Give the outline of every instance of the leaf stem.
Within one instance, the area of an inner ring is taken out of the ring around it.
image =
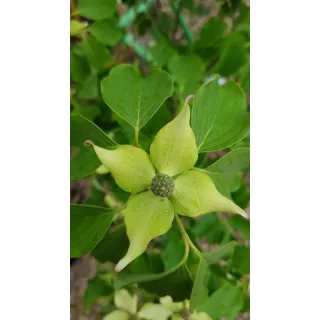
[[[186,246],[190,247],[200,259],[201,258],[204,256],[202,254],[198,249],[193,243],[190,238],[183,226],[179,217],[177,213],[175,211],[175,219],[180,230],[181,234]]]
[[[140,147],[139,142],[139,129],[135,128],[135,143],[137,147]]]

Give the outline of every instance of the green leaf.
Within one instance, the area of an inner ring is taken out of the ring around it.
[[[154,262],[150,261],[148,266],[145,266],[142,272],[135,271],[129,272],[125,270],[119,273],[118,277],[114,283],[116,290],[128,285],[136,283],[147,291],[162,296],[170,295],[175,301],[180,301],[190,298],[192,287],[192,280],[185,264],[189,252],[188,248],[185,248],[184,256],[178,264],[168,271],[157,272],[155,269]],[[134,261],[140,260],[140,258]]]
[[[196,137],[199,152],[208,152],[225,148],[234,144],[246,136],[249,131],[249,114],[246,110],[246,103],[244,94],[240,88],[233,82],[229,81],[223,85],[220,85],[217,78],[202,86],[197,92],[193,105],[192,111],[191,126]]]
[[[82,45],[83,51],[85,55],[88,59],[93,71],[98,72],[102,69],[106,68],[105,67],[105,64],[112,59],[111,55],[104,45],[97,40],[93,36],[89,36],[83,41]]]
[[[214,264],[219,262],[221,260],[227,260],[233,254],[235,246],[237,245],[237,242],[236,241],[232,241],[227,244],[214,251],[208,253],[204,253],[203,255],[208,265],[210,266]]]
[[[70,116],[70,142],[71,146],[76,147],[76,154],[71,157],[70,174],[71,172],[71,180],[78,180],[94,172],[101,164],[101,162],[96,155],[93,148],[84,146],[84,142],[87,140],[93,140],[98,146],[111,148],[116,146],[116,143],[112,140],[97,126],[92,122],[80,115],[76,116]]]
[[[193,312],[198,305],[199,305],[209,297],[208,293],[208,289],[207,287],[210,280],[211,274],[210,270],[206,261],[204,258],[200,258],[196,275],[190,299],[190,311]]]
[[[84,81],[84,82],[80,84],[78,89],[77,90],[77,95],[78,99],[87,100],[96,99],[99,95],[98,77],[94,74],[90,74]]]
[[[98,20],[108,18],[112,16],[115,11],[116,4],[116,0],[79,0],[78,3],[78,8],[77,13],[82,16],[86,18],[94,20]]]
[[[192,228],[192,233],[196,236],[200,238],[205,238],[208,243],[216,244],[221,242],[223,238],[225,231],[225,229],[217,217],[218,216],[214,213],[209,213],[204,215],[198,220],[196,220],[195,224]]]
[[[231,192],[233,192],[239,188],[241,183],[240,178],[237,173],[241,171],[245,171],[249,168],[250,158],[250,149],[246,147],[239,147],[231,151],[226,155],[208,167],[203,170],[210,176],[218,191],[223,195],[231,199]],[[241,208],[246,206],[241,206],[236,202]],[[235,182],[237,187],[234,189]]]
[[[230,199],[232,199],[231,192],[232,187],[236,179],[239,179],[233,174],[222,174],[214,172],[207,172],[205,171],[209,177],[210,177],[218,191],[224,196]]]
[[[150,119],[160,107],[166,99],[172,95],[173,91],[172,79],[168,73],[155,69],[152,74],[144,78],[142,78],[138,70],[131,65],[122,64],[112,69],[108,77],[104,78],[101,82],[101,90],[103,98],[106,104],[116,113],[134,127],[136,131],[139,131]]]
[[[75,36],[77,35],[87,27],[87,22],[83,22],[76,20],[71,20],[70,23],[70,36]]]
[[[119,262],[115,268],[117,272],[121,271],[124,268],[131,262],[143,253],[146,249],[148,244],[152,239],[165,233],[170,229],[174,216],[173,208],[168,198],[162,198],[156,195],[151,191],[146,191],[139,194],[134,194],[130,197],[126,208],[123,212],[128,237],[130,241],[130,245],[127,253]]]
[[[215,172],[223,174],[235,174],[241,171],[244,171],[249,168],[250,160],[250,149],[246,147],[241,147],[235,149],[231,151],[220,159],[205,169],[207,171],[211,172]]]
[[[199,38],[196,43],[196,47],[205,48],[212,47],[216,45],[223,36],[224,33],[228,25],[225,23],[219,20],[218,18],[214,17],[204,24],[202,28],[200,33]]]
[[[83,147],[71,147],[71,151],[70,172],[70,179],[74,181],[79,180],[89,175],[95,171],[95,170],[101,163],[97,157],[92,152],[89,148]]]
[[[100,109],[97,105],[93,104],[88,105],[78,106],[78,110],[74,110],[71,115],[78,115],[78,113],[79,111],[81,115],[91,121],[95,119],[100,113]]]
[[[235,215],[231,217],[231,225],[241,234],[242,238],[246,240],[250,240],[250,221],[243,218],[243,217],[236,215]]]
[[[149,52],[150,52],[157,66],[162,67],[168,64],[169,61],[171,57],[175,54],[175,51],[167,42],[163,41],[149,48]]]
[[[91,279],[88,280],[88,283],[87,288],[84,294],[83,303],[83,310],[85,311],[89,309],[99,298],[104,298],[112,294],[114,291],[113,287],[112,287],[105,282],[98,274],[95,278]]]
[[[246,182],[242,180],[241,182],[240,180],[240,185],[237,189],[232,191],[232,197],[237,205],[238,205],[243,208],[245,208],[247,207],[250,200],[250,190],[246,184]]]
[[[90,68],[88,62],[88,60],[84,57],[82,57],[72,52],[70,54],[70,75],[72,80],[76,82],[83,83],[86,78],[90,75]]]
[[[247,60],[247,56],[245,44],[247,42],[246,38],[242,33],[237,31],[233,31],[225,38],[223,43],[220,49],[220,57],[216,65],[214,66],[213,71],[223,76],[227,77],[235,73],[239,68],[245,64]]]
[[[243,297],[239,288],[227,282],[223,287],[220,288],[211,295],[209,299],[208,299],[202,304],[195,309],[199,312],[203,311],[207,313],[213,320],[219,320],[223,317],[234,319],[238,313],[241,309],[243,304]]]
[[[89,28],[89,32],[100,42],[105,45],[108,45],[113,46],[119,42],[120,41],[123,34],[123,31],[117,26],[117,22],[114,20],[101,20],[94,22]]]
[[[179,86],[180,97],[183,101],[189,94],[195,94],[202,80],[204,69],[205,71],[205,66],[202,60],[196,55],[184,56],[175,55],[169,60],[168,68],[174,80]]]
[[[162,254],[163,262],[164,260],[165,271],[167,271],[173,268],[183,259],[185,248],[184,250],[184,245],[179,234],[172,228],[162,237],[165,239],[164,250]]]
[[[231,262],[231,270],[234,272],[239,273],[242,275],[249,274],[250,272],[250,248],[242,246],[236,246],[233,255]]]
[[[113,263],[117,263],[125,254],[128,249],[129,245],[129,240],[126,233],[126,229],[124,224],[123,224],[114,229],[110,228],[106,233],[101,241],[97,245],[91,253],[91,255],[95,257],[99,262],[104,263],[109,261]]]
[[[71,257],[78,257],[83,255],[92,250],[102,238],[105,233],[109,227],[111,223],[115,213],[115,211],[107,208],[85,205],[71,204],[70,213],[70,253]]]
[[[129,143],[130,144],[134,145],[135,143],[135,130],[131,125],[118,115],[116,113],[112,113],[114,118],[122,129]],[[152,141],[151,136],[147,135],[142,131],[140,131],[139,136],[139,143],[142,149],[146,151],[149,151],[150,145]],[[147,125],[151,122],[150,120]],[[125,143],[122,144],[127,144],[127,142]]]
[[[145,126],[143,130],[143,132],[145,132],[149,135],[154,137],[162,127],[163,127],[169,122],[172,120],[172,115],[170,109],[171,105],[169,100],[166,100],[163,104],[154,115],[148,122]]]

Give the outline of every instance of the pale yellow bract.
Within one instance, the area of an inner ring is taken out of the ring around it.
[[[209,176],[193,169],[198,157],[198,150],[195,137],[190,125],[190,108],[187,100],[178,116],[166,125],[159,131],[150,147],[150,156],[143,150],[137,147],[126,145],[120,146],[113,150],[104,149],[94,145],[95,152],[105,167],[110,171],[119,187],[126,191],[132,193],[124,210],[124,219],[130,244],[128,251],[114,269],[119,272],[145,251],[149,242],[154,238],[167,232],[171,227],[175,212],[185,216],[194,217],[205,213],[217,211],[237,213],[247,217],[245,212],[230,200],[220,194],[217,190]],[[175,187],[172,195],[168,198],[163,198],[154,194],[150,189],[150,183],[156,172],[155,168],[161,173],[167,174],[175,179]]]

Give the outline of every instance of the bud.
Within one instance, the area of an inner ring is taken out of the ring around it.
[[[174,179],[167,175],[166,174],[158,173],[152,180],[151,185],[151,189],[154,194],[159,196],[162,197],[170,197],[174,189]]]

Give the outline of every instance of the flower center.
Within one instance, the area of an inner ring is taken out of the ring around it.
[[[165,174],[159,173],[154,176],[154,177],[151,182],[151,189],[154,194],[159,196],[162,197],[170,197],[173,192],[174,188],[174,179],[167,175]]]

